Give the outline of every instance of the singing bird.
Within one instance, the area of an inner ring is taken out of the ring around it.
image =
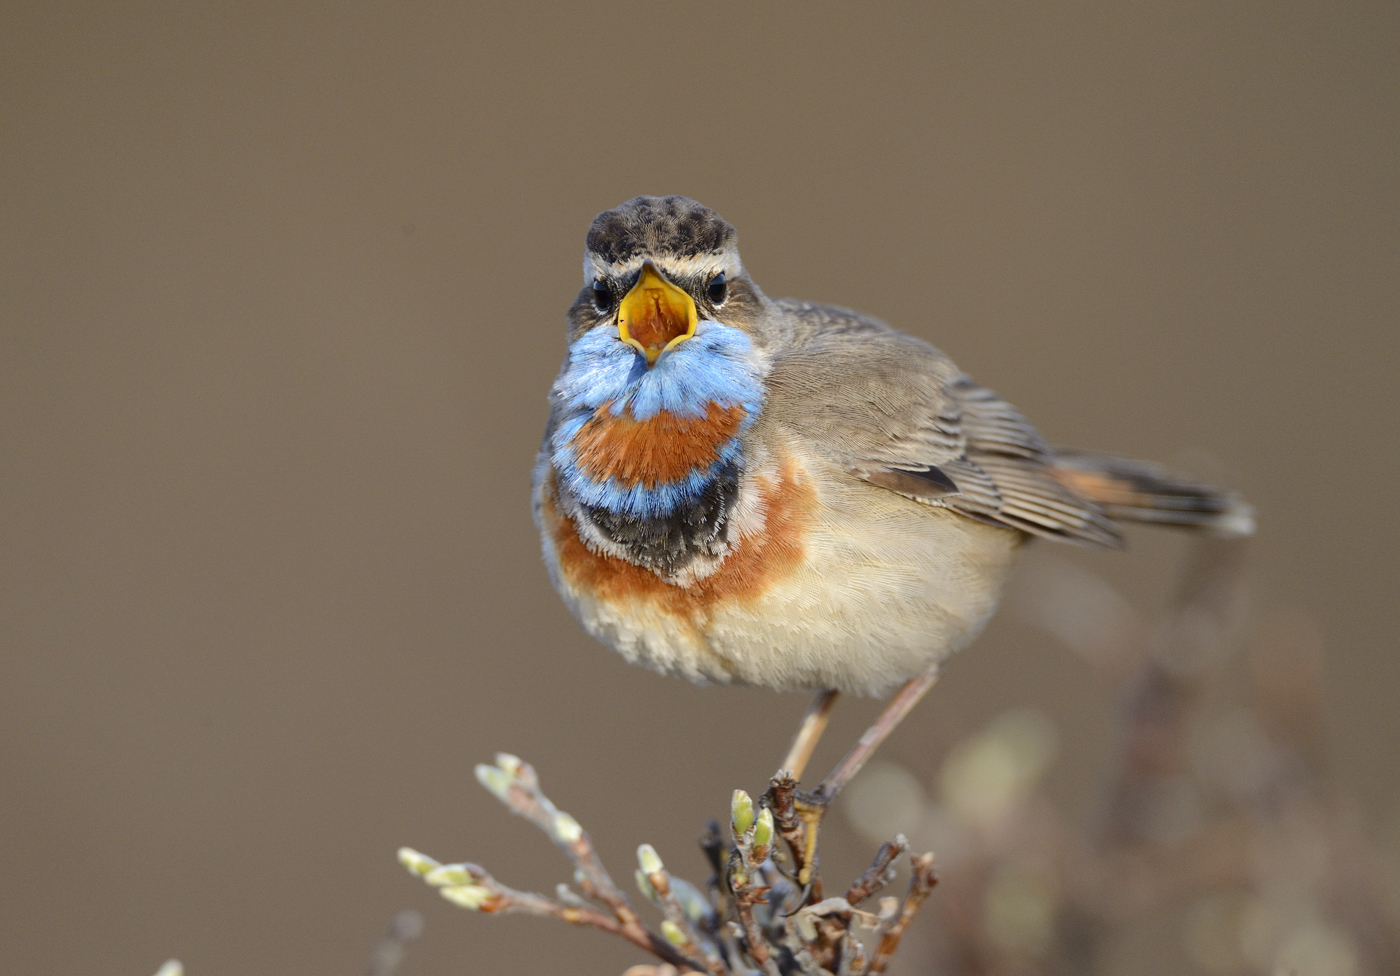
[[[977,636],[992,613],[1018,550],[1034,536],[1106,548],[1123,545],[1119,521],[1140,521],[1239,536],[1253,531],[1251,511],[1235,495],[1185,481],[1152,464],[1049,446],[1011,405],[961,372],[944,354],[923,341],[849,310],[764,295],[743,268],[733,228],[714,211],[683,196],[641,196],[596,216],[586,236],[583,286],[568,312],[567,357],[550,393],[551,409],[534,477],[534,506],[551,580],[584,629],[630,661],[695,681],[878,694],[933,667]]]

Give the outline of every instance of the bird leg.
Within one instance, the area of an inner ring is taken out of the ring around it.
[[[817,848],[817,833],[822,819],[832,803],[878,748],[937,681],[940,675],[940,668],[936,666],[907,682],[891,700],[878,718],[837,766],[813,792],[797,794],[793,809],[803,825],[805,838],[800,864],[799,883],[806,885],[810,883],[814,874]]]
[[[909,680],[895,695],[878,718],[832,772],[825,778],[810,798],[828,807],[885,740],[937,681],[941,673],[941,667],[936,665],[927,671]]]
[[[833,688],[819,691],[804,716],[802,723],[780,768],[787,771],[793,780],[799,781],[828,723],[831,711],[839,692]]]

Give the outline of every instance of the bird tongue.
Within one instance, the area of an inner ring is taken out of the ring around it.
[[[697,321],[697,315],[693,301],[687,293],[668,282],[647,262],[633,288],[622,301],[619,311],[619,337],[645,354],[649,367],[670,346],[693,334]]]
[[[643,346],[650,360],[654,359],[671,340],[684,334],[688,327],[684,311],[675,309],[660,289],[647,289],[637,303],[638,307],[629,323],[629,334]]]

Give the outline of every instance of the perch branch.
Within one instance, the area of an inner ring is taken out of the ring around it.
[[[732,848],[726,846],[712,822],[700,845],[715,873],[708,899],[690,883],[669,873],[650,844],[638,848],[637,887],[663,914],[660,935],[645,926],[604,868],[581,825],[542,794],[534,769],[514,756],[500,754],[493,765],[477,766],[476,777],[513,812],[535,823],[574,863],[576,884],[588,901],[561,883],[553,897],[510,889],[474,863],[444,864],[406,847],[398,852],[402,864],[456,905],[487,914],[524,913],[584,925],[621,936],[666,963],[637,970],[654,973],[695,973],[707,976],[751,976],[755,968],[766,976],[861,976],[865,971],[878,972],[895,949],[911,917],[932,886],[932,855],[914,859],[915,877],[901,914],[896,899],[884,899],[879,917],[854,908],[848,898],[820,899],[815,823],[808,817],[790,771],[780,769],[759,807],[745,791],[735,790],[731,799]],[[937,677],[932,672],[914,686],[905,689],[841,767],[849,777]],[[892,879],[891,863],[909,847],[902,836],[881,846],[872,864],[848,889],[849,899],[864,900]],[[786,841],[803,877],[801,891],[774,863],[774,845],[780,836]],[[855,923],[872,930],[879,947],[872,954],[856,937]],[[814,711],[829,710],[833,692]]]
[[[905,683],[874,722],[842,760],[812,793],[798,796],[795,802],[795,810],[803,825],[804,835],[800,848],[798,879],[803,886],[811,884],[814,878],[820,823],[829,807],[880,746],[939,679],[942,670],[937,665]],[[813,890],[811,898],[820,900],[820,890]]]

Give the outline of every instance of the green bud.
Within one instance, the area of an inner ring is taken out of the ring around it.
[[[687,917],[693,922],[699,923],[710,918],[714,915],[714,908],[695,886],[681,878],[673,876],[669,878],[672,894],[676,897]]]
[[[568,813],[561,812],[555,815],[553,822],[554,832],[566,843],[571,844],[577,842],[582,836],[583,830],[580,824]]]
[[[512,776],[498,767],[479,763],[475,768],[475,776],[481,784],[500,799],[504,801],[512,781]]]
[[[733,793],[731,804],[731,825],[736,838],[745,834],[754,823],[753,803],[750,797],[745,791],[736,789]]]
[[[442,896],[446,899],[466,909],[475,911],[492,896],[492,892],[484,887],[472,885],[448,887],[439,889]]]
[[[476,880],[463,864],[451,864],[438,867],[424,875],[425,882],[431,885],[439,887],[455,887],[474,884]]]
[[[508,753],[497,753],[495,765],[525,789],[533,791],[538,788],[538,780],[534,768],[519,758]]]
[[[644,897],[649,901],[653,903],[658,903],[658,897],[645,872],[639,867],[635,872],[635,878],[638,888]]]
[[[401,847],[398,852],[398,860],[412,873],[422,876],[440,867],[439,862],[408,847]]]
[[[756,846],[767,846],[772,842],[774,829],[773,816],[770,809],[764,807],[758,815],[752,843]]]
[[[662,871],[665,866],[652,846],[648,844],[641,844],[637,850],[638,861],[641,869],[645,874],[650,875]]]
[[[668,919],[661,922],[661,929],[663,934],[668,941],[674,945],[679,946],[686,945],[689,941],[687,936],[680,926]]]

